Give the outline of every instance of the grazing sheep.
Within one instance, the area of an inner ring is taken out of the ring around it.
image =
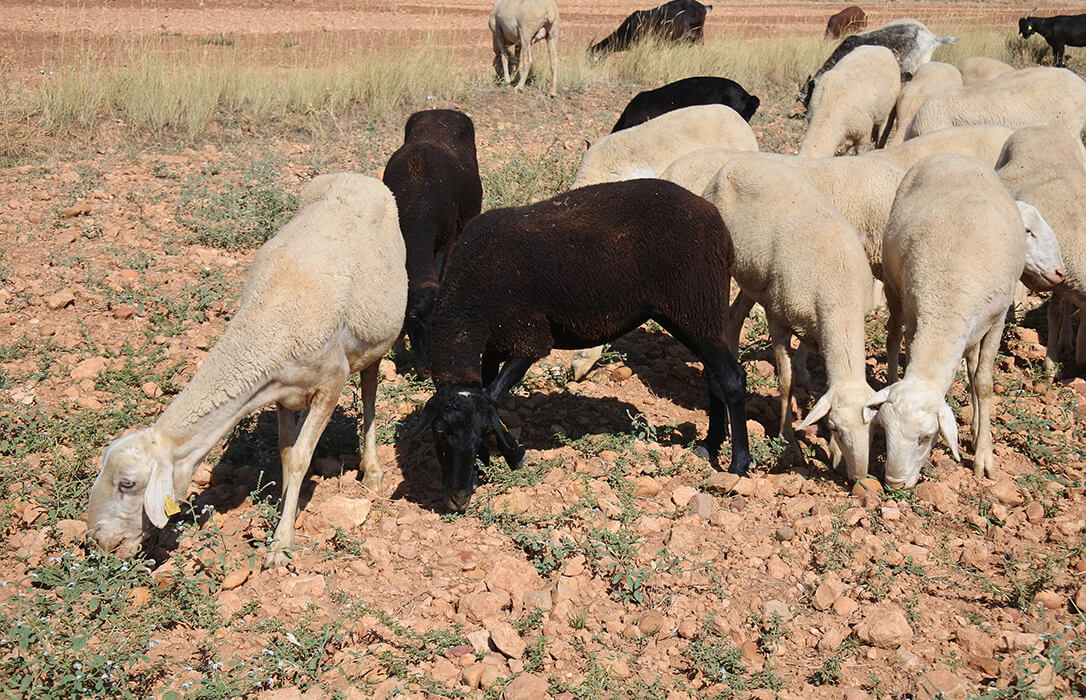
[[[452,110],[430,110],[411,114],[405,126],[404,145],[391,155],[382,179],[395,196],[401,230],[407,250],[406,266],[409,280],[408,303],[404,329],[410,340],[419,373],[425,375],[428,359],[430,319],[439,284],[441,267],[455,239],[468,221],[481,211],[482,189],[477,160],[473,124],[468,115]]]
[[[867,254],[872,273],[878,278],[881,274],[881,239],[897,188],[906,172],[894,164],[866,157],[850,156],[827,158],[814,158],[768,153],[754,153],[724,149],[702,149],[678,158],[664,170],[661,178],[677,183],[694,192],[703,192],[716,174],[727,162],[737,159],[764,159],[785,165],[806,176],[821,193],[829,199],[840,213],[855,229]]]
[[[990,423],[993,364],[1017,279],[1022,275],[1027,254],[1021,214],[992,168],[978,159],[960,155],[931,155],[910,168],[897,193],[883,240],[883,273],[890,318],[887,327],[888,385],[865,405],[865,419],[879,421],[886,433],[885,483],[898,488],[915,486],[938,433],[946,440],[955,459],[959,459],[956,419],[945,399],[962,357],[966,358],[973,410],[974,474],[992,477],[996,474]],[[895,382],[903,323],[909,363],[903,380]]]
[[[655,89],[638,93],[627,105],[613,128],[612,133],[637,125],[671,111],[690,106],[710,104],[721,104],[732,108],[749,123],[760,103],[759,97],[749,94],[740,84],[726,78],[706,76],[696,76],[682,79]]]
[[[669,112],[639,125],[604,136],[594,143],[587,151],[572,186],[574,188],[597,183],[658,176],[676,156],[701,148],[720,147],[757,151],[759,146],[749,125],[735,110],[722,105],[715,104],[687,107]]]
[[[940,62],[929,62],[919,67],[910,80],[902,85],[896,104],[895,112],[898,128],[888,143],[895,144],[903,142],[906,128],[919,108],[934,91],[944,87],[961,86],[962,77],[958,69],[951,64]]]
[[[825,39],[836,39],[861,31],[867,27],[867,16],[863,9],[854,4],[831,16],[828,20],[825,35]]]
[[[1083,312],[1086,307],[1086,212],[1082,208],[1082,202],[1086,200],[1086,176],[1080,160],[1079,141],[1061,131],[1050,127],[1033,127],[1017,131],[1007,142],[997,165],[997,173],[1013,197],[1035,205],[1050,225],[1057,239],[1065,266],[1063,279],[1041,279],[1039,284],[1028,285],[1035,289],[1043,288],[1046,281],[1054,293],[1048,304],[1048,340],[1045,365],[1052,367],[1054,362],[1072,360],[1063,355],[1064,345],[1071,345],[1066,322],[1065,307],[1077,307],[1080,319],[1086,318]],[[1078,338],[1073,358],[1075,366],[1086,367],[1086,324],[1080,320]]]
[[[1041,125],[1057,126],[1064,129],[1075,137],[1079,137],[1086,122],[1086,82],[1065,68],[1035,67],[1010,72],[983,83],[942,89],[931,95],[916,113],[906,132],[906,139],[948,127],[981,124],[995,124],[1013,128]]]
[[[823,75],[814,88],[809,107],[808,116],[809,125],[798,154],[813,157],[832,156],[849,151],[858,152],[863,147],[873,143],[881,146],[882,129],[889,121],[901,86],[898,64],[890,50],[880,46],[861,46],[844,57],[834,68]]]
[[[937,154],[956,154],[973,156],[994,166],[1004,143],[1014,130],[1008,127],[993,125],[975,125],[945,128],[878,149],[868,151],[865,156],[887,160],[907,170],[924,157]]]
[[[961,76],[962,85],[970,85],[987,81],[1014,70],[1013,67],[997,59],[984,56],[970,56],[959,62],[958,66]]]
[[[655,36],[664,41],[679,42],[683,41],[698,42],[702,40],[704,23],[708,12],[712,10],[712,5],[706,5],[694,0],[670,0],[669,2],[649,10],[638,10],[628,16],[615,31],[589,48],[592,60],[597,60],[608,53],[628,50],[634,43],[647,36]]]
[[[730,314],[729,345],[735,349],[743,320],[755,301],[764,307],[777,366],[781,406],[780,433],[794,444],[791,408],[792,375],[789,354],[791,333],[796,333],[804,343],[814,343],[825,357],[828,388],[800,427],[806,427],[827,416],[832,436],[834,466],[843,454],[850,480],[867,476],[870,426],[863,420],[863,406],[874,393],[865,380],[865,313],[871,302],[872,279],[857,231],[807,178],[783,163],[759,156],[732,160],[723,166],[706,188],[703,196],[719,208],[737,251],[732,273],[741,290]]]
[[[1042,36],[1052,49],[1054,66],[1065,66],[1065,46],[1069,45],[1077,47],[1086,46],[1086,13],[1077,15],[1061,15],[1050,17],[1024,17],[1019,19],[1019,28],[1020,34],[1025,40],[1035,33]]]
[[[465,228],[448,263],[434,314],[432,364],[436,393],[424,408],[421,425],[431,423],[450,509],[464,510],[476,485],[475,460],[487,435],[495,435],[502,455],[514,466],[523,461],[524,452],[498,419],[497,404],[528,368],[555,348],[581,348],[608,342],[652,318],[703,361],[710,389],[709,429],[702,449],[714,460],[731,422],[732,438],[731,472],[745,474],[750,458],[745,418],[745,373],[725,344],[730,273],[735,250],[718,212],[710,203],[676,185],[658,180],[634,180],[580,188],[533,205],[484,212]],[[591,258],[570,257],[569,250],[593,250]]]
[[[899,76],[902,83],[907,81],[921,65],[930,61],[935,50],[939,45],[953,43],[957,40],[954,36],[936,36],[920,22],[914,19],[898,19],[877,29],[847,37],[834,51],[815,74],[802,83],[798,99],[807,109],[813,96],[814,88],[824,74],[831,70],[846,56],[860,46],[882,46],[891,50],[899,66]]]
[[[88,534],[100,547],[130,556],[147,536],[143,518],[161,529],[185,495],[193,472],[211,448],[247,414],[270,403],[277,404],[283,476],[283,511],[264,567],[284,565],[293,542],[299,492],[317,442],[331,416],[350,373],[360,372],[364,409],[363,485],[375,491],[380,488],[382,472],[377,459],[374,417],[379,362],[401,332],[407,296],[404,241],[398,229],[395,199],[380,181],[356,174],[318,176],[302,190],[298,214],[261,247],[254,258],[234,317],[189,383],[150,428],[114,440],[104,452],[102,468],[92,488],[88,510]],[[306,411],[301,425],[297,426],[294,411]]]
[[[500,75],[506,84],[511,84],[510,73],[510,60],[514,61],[520,76],[515,89],[522,90],[530,73],[532,63],[531,44],[545,39],[551,68],[551,85],[549,95],[555,98],[557,81],[557,46],[559,15],[556,0],[497,0],[489,16],[489,27],[492,34],[496,70],[500,67]],[[511,55],[508,47],[516,45],[515,60]]]

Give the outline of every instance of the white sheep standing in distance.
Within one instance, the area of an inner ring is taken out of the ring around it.
[[[863,155],[887,160],[906,170],[925,157],[937,154],[956,154],[973,156],[994,166],[1005,141],[1015,131],[1010,127],[993,125],[975,125],[945,128],[908,139],[900,143],[888,145],[884,148],[870,151]]]
[[[734,109],[719,104],[686,107],[663,114],[636,126],[606,135],[595,142],[587,151],[571,188],[594,184],[647,177],[656,178],[678,156],[701,148],[719,147],[750,151],[758,151],[758,145],[751,127]]]
[[[1076,137],[1080,136],[1086,123],[1086,82],[1067,68],[1034,67],[1009,72],[986,82],[942,89],[932,94],[919,109],[906,130],[906,139],[948,127],[981,124],[995,124],[1017,129],[1028,126],[1047,125],[1059,127]]]
[[[284,565],[293,542],[299,492],[317,442],[331,416],[350,373],[360,372],[364,413],[363,486],[376,492],[383,476],[376,454],[375,406],[379,362],[397,338],[403,325],[407,294],[405,251],[393,195],[379,180],[356,174],[344,173],[317,177],[302,190],[298,213],[258,250],[250,267],[237,312],[192,379],[150,428],[115,439],[105,451],[101,470],[91,490],[88,512],[88,535],[102,547],[129,556],[146,538],[142,516],[161,529],[186,493],[192,474],[211,448],[247,414],[269,403],[277,404],[279,441],[283,475],[283,511],[264,567]],[[293,411],[307,412],[299,428]]]
[[[814,87],[808,111],[809,125],[799,151],[800,156],[825,157],[850,151],[859,152],[861,148],[873,143],[878,145],[900,91],[901,83],[899,64],[890,50],[881,46],[862,46],[855,49],[822,76]]]
[[[554,98],[557,94],[557,44],[559,17],[556,0],[496,0],[489,17],[489,27],[492,34],[496,68],[499,62],[505,83],[510,84],[510,56],[509,46],[516,46],[516,59],[518,64],[519,80],[516,89],[522,90],[530,73],[532,63],[531,44],[542,39],[546,40],[551,72],[551,85],[549,95]]]
[[[961,76],[961,83],[965,86],[987,81],[1014,70],[1013,67],[997,59],[985,56],[970,56],[959,62],[958,66]]]
[[[1086,174],[1079,159],[1080,141],[1053,127],[1033,127],[1019,130],[1007,141],[997,166],[997,174],[1013,197],[1035,205],[1050,225],[1058,241],[1065,266],[1065,277],[1061,280],[1039,280],[1043,285],[1028,285],[1035,289],[1042,288],[1046,281],[1054,293],[1048,304],[1048,342],[1046,352],[1046,366],[1053,367],[1053,363],[1062,360],[1063,345],[1069,345],[1067,306],[1077,307],[1080,320],[1073,362],[1078,366],[1086,366],[1086,277],[1086,211],[1081,207],[1086,198]]]
[[[992,168],[978,159],[960,155],[933,155],[922,160],[909,170],[897,193],[883,240],[883,273],[890,318],[887,327],[887,377],[891,384],[877,393],[864,407],[865,419],[878,421],[886,432],[885,480],[889,486],[910,488],[915,485],[937,435],[944,437],[955,459],[959,459],[956,418],[945,399],[963,355],[966,359],[973,410],[974,475],[995,476],[995,463],[990,424],[993,367],[1009,305],[1026,261],[1026,241],[1021,214]],[[897,382],[898,355],[904,324],[908,358],[905,378]]]
[[[893,136],[887,143],[893,144],[900,143],[904,140],[906,128],[919,108],[933,91],[946,87],[962,85],[962,76],[958,69],[951,64],[940,62],[930,62],[921,65],[913,75],[912,79],[902,84],[895,108],[895,117],[898,127]]]
[[[730,319],[729,344],[735,349],[741,324],[754,301],[764,306],[777,365],[781,407],[780,433],[794,443],[791,410],[792,373],[789,352],[791,333],[797,333],[803,342],[816,344],[825,359],[828,388],[800,426],[805,428],[826,416],[832,432],[831,449],[835,466],[844,455],[848,477],[854,480],[867,475],[870,431],[861,414],[864,404],[874,393],[865,380],[865,313],[870,305],[872,278],[856,231],[806,177],[781,163],[762,158],[738,158],[722,166],[702,195],[718,207],[736,246],[736,259],[731,272],[741,290]]]

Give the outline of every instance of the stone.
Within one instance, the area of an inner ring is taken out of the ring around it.
[[[706,487],[711,491],[721,494],[731,493],[740,480],[738,475],[728,472],[715,472],[706,480]]]
[[[63,519],[57,521],[54,529],[59,536],[61,541],[66,544],[73,545],[82,543],[85,539],[87,528],[86,522],[81,520],[75,520]]]
[[[251,568],[246,560],[242,560],[237,567],[228,573],[224,578],[221,585],[221,590],[232,590],[244,584],[249,577],[251,572]]]
[[[1043,504],[1037,501],[1031,501],[1025,508],[1026,519],[1031,523],[1039,523],[1044,519],[1045,515]]]
[[[336,526],[349,530],[361,525],[366,521],[372,507],[371,500],[363,498],[351,498],[337,493],[319,507],[319,515],[330,525]]]
[[[795,530],[790,527],[780,527],[775,530],[774,535],[775,539],[782,542],[791,541],[795,536]]]
[[[826,577],[818,586],[815,591],[812,601],[812,605],[818,610],[823,611],[828,610],[834,603],[845,591],[845,586],[839,578],[831,574]]]
[[[1086,611],[1086,585],[1082,585],[1077,591],[1074,598],[1074,602],[1079,611]]]
[[[63,289],[49,296],[45,297],[44,301],[47,307],[52,310],[59,310],[69,305],[74,304],[75,300],[75,294],[69,289]]]
[[[648,610],[639,617],[636,625],[641,634],[648,637],[655,636],[659,631],[667,626],[667,619],[663,614],[656,610]]]
[[[472,621],[481,623],[485,619],[498,617],[501,611],[511,606],[511,597],[509,593],[504,591],[489,591],[467,594],[460,599],[458,605],[458,611]]]
[[[1046,609],[1053,610],[1059,610],[1065,605],[1065,601],[1064,597],[1050,590],[1041,590],[1034,595],[1033,602],[1043,605]]]
[[[931,505],[940,512],[946,513],[954,509],[957,504],[957,496],[953,491],[942,484],[937,482],[925,481],[918,484],[914,492],[917,500],[922,503],[926,503]]]
[[[633,497],[651,498],[659,494],[662,489],[661,485],[651,476],[642,475],[635,478],[633,482]]]
[[[132,318],[136,314],[136,309],[129,305],[118,305],[113,307],[112,312],[113,317],[118,320],[127,320]]]
[[[970,686],[966,681],[960,678],[945,666],[939,666],[923,674],[918,680],[916,697],[920,700],[966,700],[970,695]]]
[[[150,381],[141,385],[141,390],[147,398],[157,398],[162,396],[163,392],[160,386],[156,382]]]
[[[136,607],[139,607],[149,602],[153,596],[151,589],[144,587],[135,587],[130,591],[129,596],[131,604]]]
[[[863,496],[869,493],[880,495],[883,493],[883,486],[878,480],[872,477],[865,477],[857,481],[853,486],[851,491],[851,495],[856,496]]]
[[[485,629],[475,630],[464,635],[474,650],[479,653],[486,653],[490,651],[490,635],[489,631]]]
[[[77,381],[87,379],[93,379],[99,372],[107,367],[108,362],[106,358],[102,357],[92,357],[81,361],[72,369],[70,375],[72,379]]]
[[[544,679],[530,673],[522,673],[511,681],[504,689],[502,696],[505,700],[544,700],[548,697],[549,683]]]
[[[1021,505],[1024,501],[1024,498],[1016,484],[1010,478],[1003,478],[996,482],[990,489],[991,495],[1000,503],[1006,506],[1013,507]]]
[[[769,600],[764,603],[764,611],[765,619],[769,620],[776,616],[785,621],[791,620],[792,614],[787,604],[779,600]]]
[[[708,494],[698,493],[689,500],[686,505],[695,514],[703,518],[708,518],[719,509],[715,498]]]
[[[867,614],[862,621],[855,626],[855,632],[860,639],[871,646],[884,649],[894,649],[912,639],[913,633],[902,610],[891,604],[879,605]]]
[[[543,586],[543,582],[535,568],[525,560],[506,556],[495,561],[490,567],[484,580],[488,590],[492,592],[506,592],[510,597],[511,601],[516,601],[523,591],[540,590]]]
[[[437,657],[429,673],[430,677],[439,682],[447,684],[452,684],[460,674],[460,670],[457,666],[447,659],[443,657]]]
[[[526,643],[511,625],[499,620],[490,620],[485,627],[490,634],[490,638],[496,649],[508,658],[519,659],[523,657],[526,649]]]
[[[679,508],[685,507],[692,497],[693,498],[698,493],[696,488],[686,486],[680,486],[674,490],[671,497],[671,501]]]
[[[956,638],[958,645],[967,656],[993,657],[997,646],[997,640],[991,636],[974,627],[966,627],[957,631]]]
[[[476,663],[462,670],[461,677],[463,684],[474,690],[480,688],[482,678],[485,667],[482,663]]]
[[[612,381],[616,383],[621,383],[631,378],[633,373],[629,367],[623,366],[618,366],[611,371],[610,376]]]

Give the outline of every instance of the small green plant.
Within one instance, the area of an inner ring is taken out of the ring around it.
[[[837,685],[841,680],[841,664],[850,657],[859,644],[855,638],[850,637],[841,644],[835,650],[825,657],[821,665],[811,676],[808,680],[815,685]]]
[[[845,520],[839,515],[833,518],[829,533],[820,533],[816,534],[812,543],[813,563],[819,571],[837,571],[843,569],[852,559],[856,546],[844,538]]]

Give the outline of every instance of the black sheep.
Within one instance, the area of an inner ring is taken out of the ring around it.
[[[1086,46],[1086,14],[1079,15],[1064,15],[1049,17],[1024,17],[1019,19],[1019,30],[1022,38],[1028,38],[1034,33],[1041,35],[1052,48],[1054,66],[1065,66],[1065,46]]]
[[[429,328],[443,264],[453,243],[468,221],[481,211],[482,189],[476,154],[473,123],[467,115],[453,110],[430,110],[413,113],[406,122],[404,145],[391,155],[382,179],[393,193],[397,204],[400,228],[406,245],[409,289],[404,329],[410,340],[419,374],[428,372]]]
[[[638,10],[628,16],[614,32],[589,48],[592,59],[597,59],[607,53],[627,50],[637,41],[647,36],[655,36],[661,39],[675,42],[684,41],[701,42],[706,14],[712,9],[712,5],[705,5],[695,0],[673,0],[650,10]]]
[[[749,122],[760,104],[759,98],[748,93],[741,85],[727,78],[704,76],[696,76],[682,79],[652,90],[640,92],[627,104],[611,133],[637,125],[668,112],[685,107],[708,104],[722,104],[733,109]]]
[[[419,428],[431,423],[450,509],[464,510],[476,485],[475,458],[489,456],[484,441],[491,434],[511,467],[523,462],[524,452],[498,418],[497,404],[533,363],[554,349],[589,348],[615,339],[652,318],[702,360],[710,391],[708,433],[700,452],[715,459],[730,424],[733,437],[730,471],[744,475],[751,460],[745,420],[745,372],[725,346],[730,274],[735,252],[718,210],[709,202],[670,182],[646,179],[586,186],[533,205],[489,211],[472,220],[461,235],[447,265],[434,311],[431,364],[437,392],[426,405]],[[576,253],[585,250],[595,251],[589,259]]]

